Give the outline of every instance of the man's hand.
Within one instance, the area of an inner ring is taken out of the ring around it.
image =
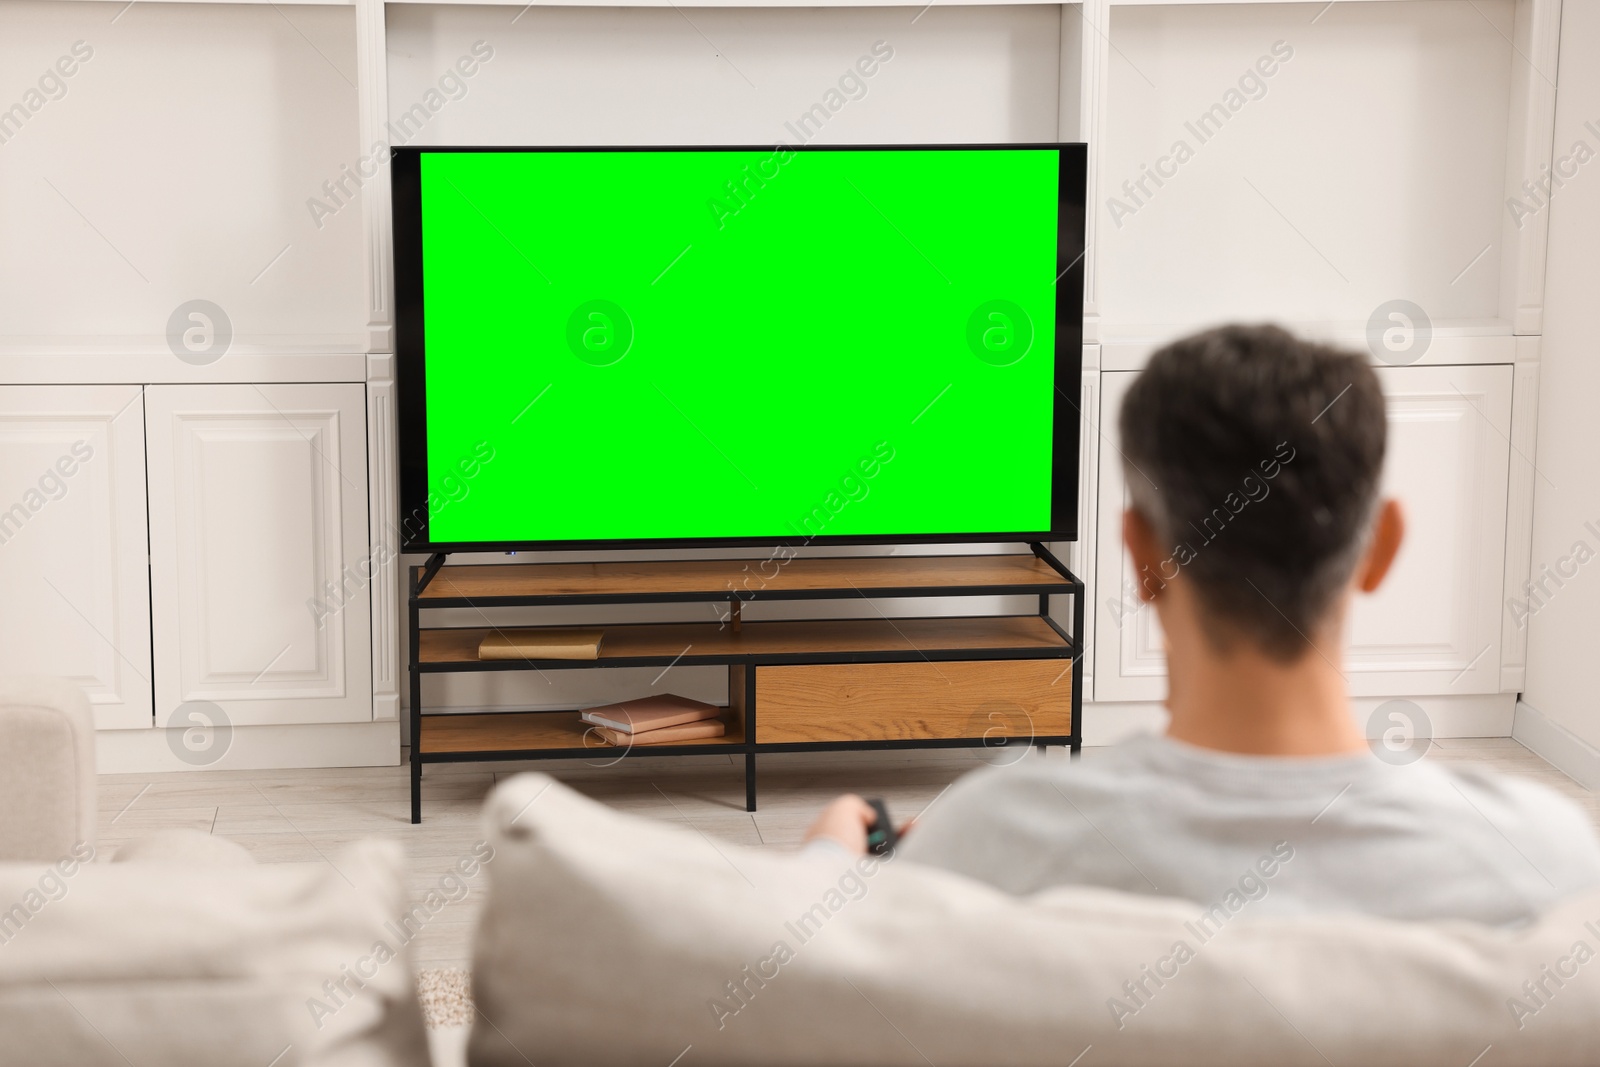
[[[848,794],[837,798],[824,809],[806,833],[805,842],[824,838],[837,842],[852,855],[863,856],[867,854],[867,831],[876,818],[875,810],[858,795]]]

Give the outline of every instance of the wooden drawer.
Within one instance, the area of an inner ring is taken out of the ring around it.
[[[1067,659],[1036,660],[881,663],[756,667],[756,739],[760,744],[838,741],[879,741],[951,738],[1065,736],[1071,733],[1071,661]]]

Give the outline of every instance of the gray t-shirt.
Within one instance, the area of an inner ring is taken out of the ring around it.
[[[1422,762],[1392,767],[1369,754],[1308,758],[1260,757],[1218,752],[1147,734],[1080,761],[1025,759],[1015,766],[979,770],[961,779],[928,809],[899,848],[903,858],[956,871],[1020,895],[1064,884],[1090,885],[1225,906],[1227,915],[1351,911],[1407,920],[1459,918],[1500,926],[1525,922],[1562,895],[1600,886],[1600,840],[1587,814],[1569,800],[1533,782]]]

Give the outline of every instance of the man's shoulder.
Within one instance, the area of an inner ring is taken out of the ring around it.
[[[1014,761],[995,763],[964,775],[950,789],[948,799],[962,802],[987,802],[995,798],[1045,795],[1058,793],[1070,796],[1101,794],[1123,794],[1142,791],[1146,784],[1155,781],[1149,747],[1142,736],[1069,759],[1028,754]]]
[[[1415,818],[1424,824],[1443,828],[1455,823],[1474,829],[1517,830],[1547,839],[1562,838],[1600,857],[1600,838],[1589,815],[1572,800],[1544,784],[1521,777],[1430,758],[1401,768],[1367,757],[1313,767],[1274,757],[1216,757],[1192,753],[1156,735],[1140,735],[1071,760],[1026,756],[1012,763],[991,765],[961,777],[936,806],[994,812],[1046,803],[1159,809],[1224,804],[1236,814],[1254,805],[1298,819],[1304,807],[1332,826],[1348,818],[1361,825],[1372,810]]]
[[[1578,833],[1581,839],[1595,840],[1595,827],[1590,817],[1574,800],[1548,785],[1516,774],[1469,766],[1450,765],[1430,760],[1417,767],[1427,776],[1417,783],[1431,788],[1447,804],[1466,809],[1497,827],[1507,823],[1518,824],[1531,832]],[[1402,783],[1408,775],[1396,775]]]
[[[1151,778],[1128,773],[1122,753],[1103,749],[1080,759],[1040,757],[1026,749],[1023,758],[979,768],[961,777],[918,815],[915,829],[906,836],[903,856],[912,861],[932,864],[978,877],[1013,892],[1029,892],[1046,885],[1075,881],[1114,885],[1097,875],[1096,858],[1114,874],[1128,864],[1101,835],[1121,825],[1127,813],[1152,810],[1162,804],[1157,788],[1142,789],[1138,780]]]

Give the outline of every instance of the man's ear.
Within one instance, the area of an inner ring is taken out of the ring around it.
[[[1366,594],[1377,590],[1388,573],[1397,555],[1404,537],[1405,521],[1400,503],[1394,499],[1387,499],[1382,502],[1375,518],[1369,545],[1355,572],[1355,586]]]
[[[1144,515],[1135,508],[1129,507],[1123,513],[1123,539],[1133,561],[1135,573],[1150,576],[1147,580],[1137,582],[1137,594],[1141,601],[1152,602],[1165,584],[1158,576],[1160,565],[1165,558],[1153,528]]]

